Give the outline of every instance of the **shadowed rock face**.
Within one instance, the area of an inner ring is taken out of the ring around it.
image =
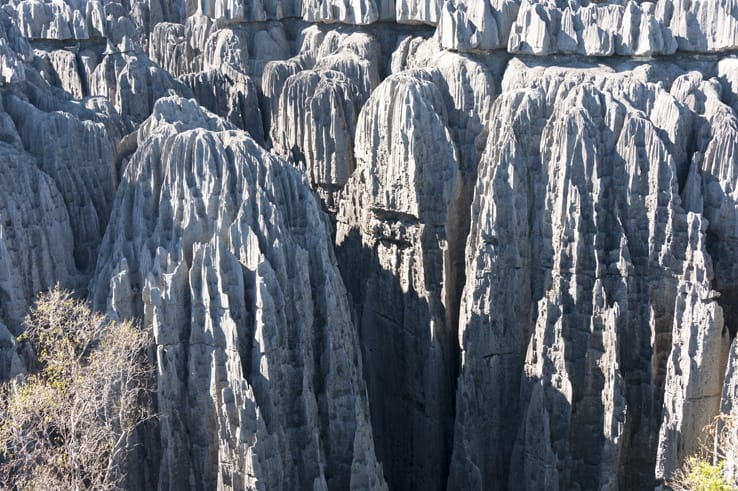
[[[738,342],[734,339],[731,346],[728,363],[725,374],[725,379],[721,399],[720,413],[734,420],[738,415],[738,404],[735,403],[738,398]],[[734,479],[738,476],[738,465],[736,464],[738,456],[738,450],[733,446],[724,450],[728,475]],[[727,433],[727,438],[735,438],[737,430],[733,424],[732,432]]]
[[[0,8],[0,379],[22,372],[14,338],[34,294],[60,281],[112,316],[137,318],[155,330],[160,420],[143,434],[126,485],[136,489],[642,489],[667,478],[696,447],[701,428],[719,413],[735,414],[738,295],[737,156],[738,122],[738,5],[737,1],[627,0],[201,0],[85,1],[16,0]]]
[[[34,67],[26,66],[22,76],[26,79],[2,89],[2,103],[0,139],[3,143],[2,192],[0,247],[3,251],[0,272],[0,318],[14,334],[21,332],[21,322],[35,294],[59,282],[66,287],[79,289],[83,294],[86,281],[94,270],[99,245],[106,226],[113,200],[115,173],[112,165],[115,145],[127,128],[108,100],[94,98],[75,102],[65,93],[48,87]]]
[[[392,428],[377,438],[378,452],[390,482],[399,489],[438,488],[445,482],[451,443],[454,386],[458,363],[457,329],[460,287],[463,281],[463,246],[468,226],[468,209],[478,156],[474,142],[495,90],[485,66],[450,54],[432,57],[422,62],[426,67],[389,76],[374,92],[359,115],[354,152],[358,168],[344,188],[337,218],[337,244],[340,265],[356,307],[374,427]],[[465,112],[476,112],[474,119],[459,116]]]
[[[52,287],[58,280],[72,287],[77,273],[73,258],[74,236],[62,195],[51,178],[39,170],[36,161],[22,150],[18,135],[9,133],[13,125],[5,116],[3,136],[16,139],[14,146],[4,139],[0,147],[4,164],[2,168],[2,203],[0,210],[0,303],[2,310],[0,321],[8,324],[12,332],[19,333],[21,323],[35,292]],[[3,323],[3,330],[7,329]]]
[[[442,95],[426,73],[410,73],[391,76],[373,94],[359,117],[355,152],[359,159],[356,171],[346,186],[338,217],[337,242],[342,269],[357,309],[357,323],[363,351],[374,426],[392,428],[377,440],[379,457],[392,484],[404,490],[417,485],[430,489],[440,488],[450,445],[455,354],[453,339],[454,285],[445,283],[450,266],[457,251],[453,250],[461,185],[457,151],[446,125],[447,115]],[[414,131],[415,122],[422,123],[423,132]]]
[[[12,125],[18,130],[24,149],[35,157],[39,169],[51,177],[64,198],[64,202],[69,211],[74,240],[73,250],[76,266],[80,271],[89,273],[93,270],[98,246],[104,232],[112,204],[115,174],[111,165],[117,133],[122,125],[116,121],[117,115],[108,116],[113,110],[106,101],[102,101],[102,112],[97,112],[93,105],[89,108],[73,103],[57,103],[45,110],[39,108],[22,94],[6,94],[4,104]]]

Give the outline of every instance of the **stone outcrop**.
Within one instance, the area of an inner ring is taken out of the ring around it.
[[[276,23],[251,23],[240,25],[227,24],[222,20],[200,15],[194,15],[187,18],[184,24],[172,23],[162,23],[155,26],[151,35],[149,54],[154,61],[158,63],[175,77],[207,70],[218,69],[225,64],[244,74],[259,79],[267,62],[274,60],[282,60],[290,56],[290,47],[284,27]]]
[[[2,350],[9,350],[12,340],[6,330],[19,334],[22,322],[36,292],[52,287],[57,281],[69,287],[77,286],[77,270],[73,260],[74,237],[64,200],[53,180],[47,175],[40,171],[35,159],[23,151],[22,142],[7,114],[3,113],[2,141],[0,148],[3,164],[0,170],[0,293],[0,332],[3,332]],[[10,375],[9,363],[0,370],[5,375]],[[8,359],[4,354],[0,354],[1,361]]]
[[[74,101],[68,93],[48,85],[46,75],[37,70],[39,57],[34,56],[22,38],[3,39],[0,43],[15,50],[17,62],[25,61],[2,89],[0,109],[2,152],[2,192],[0,244],[0,321],[12,334],[18,334],[22,328],[22,320],[36,293],[58,283],[84,294],[86,280],[94,269],[99,245],[106,226],[112,204],[116,174],[113,164],[116,143],[129,130],[108,100],[97,98]],[[0,18],[6,37],[16,31],[11,20],[3,14]],[[53,51],[43,66],[53,66],[55,55]],[[10,349],[4,340],[2,349]],[[16,370],[3,371],[7,375]]]
[[[452,400],[445,399],[452,390],[457,366],[456,328],[458,316],[458,295],[463,278],[463,244],[468,226],[468,210],[481,148],[479,139],[497,88],[488,66],[460,55],[435,51],[430,45],[421,56],[411,56],[414,69],[390,76],[373,92],[358,118],[354,151],[357,169],[342,191],[337,217],[337,241],[339,262],[357,310],[357,321],[367,374],[374,428],[391,425],[392,430],[377,439],[379,456],[392,487],[408,490],[417,484],[433,489],[445,480],[451,429],[444,421],[451,410]],[[405,355],[397,360],[398,348]],[[420,126],[431,131],[416,131]]]
[[[706,246],[715,264],[715,275],[713,288],[721,293],[718,301],[725,309],[727,327],[733,336],[738,332],[738,324],[734,316],[736,309],[734,302],[738,293],[738,268],[730,259],[738,250],[738,209],[736,205],[736,192],[734,184],[738,167],[738,117],[729,104],[735,100],[736,93],[730,85],[726,86],[724,91],[716,79],[707,79],[694,71],[677,78],[672,87],[672,93],[701,118],[695,122],[696,146],[686,181],[684,195],[685,205],[691,210],[703,213],[708,222],[708,237]],[[735,79],[736,70],[728,63],[722,63],[721,75],[728,79]]]
[[[22,364],[16,350],[17,346],[15,338],[22,330],[22,322],[36,292],[47,289],[59,283],[69,288],[80,286],[80,277],[73,259],[74,237],[64,200],[54,181],[40,170],[37,161],[23,149],[23,144],[12,120],[7,113],[1,112],[0,117],[0,160],[4,163],[0,168],[0,379],[5,380],[23,372]]]
[[[24,62],[30,61],[33,55],[31,47],[28,42],[21,34],[14,20],[5,12],[0,10],[0,84],[5,85],[10,83],[23,81],[25,78],[25,69]]]
[[[637,489],[665,484],[716,415],[736,416],[736,335],[738,331],[738,173],[738,3],[734,0],[92,0],[15,0],[0,7],[0,379],[20,373],[14,338],[35,292],[61,281],[113,317],[138,318],[155,331],[160,415],[129,473],[128,487],[146,489]]]
[[[467,248],[466,282],[459,321],[462,352],[462,372],[457,393],[454,453],[449,484],[459,488],[480,489],[506,486],[504,471],[509,468],[509,458],[516,435],[519,412],[517,398],[525,344],[529,335],[532,304],[531,278],[533,255],[536,244],[532,242],[528,211],[538,194],[526,191],[531,179],[526,176],[536,173],[540,136],[546,115],[545,100],[540,91],[505,93],[496,101],[491,121],[489,144],[481,165],[471,216],[473,217]],[[496,227],[494,222],[484,225],[488,217],[494,217],[501,227]],[[493,228],[503,228],[505,236],[494,233]],[[498,303],[509,307],[504,311],[494,307]],[[486,444],[491,438],[498,442],[494,447]]]
[[[581,2],[577,0],[562,9],[554,0],[522,0],[516,21],[511,30],[508,42],[509,52],[547,55],[556,53],[573,54],[585,54],[591,56],[629,55],[643,56],[673,53],[678,48],[674,36],[663,18],[658,16],[653,3],[625,2]]]
[[[445,3],[442,10],[437,32],[442,48],[457,51],[489,50],[506,49],[511,28],[517,17],[520,2],[516,0],[486,0],[480,1],[452,0]]]
[[[337,248],[344,277],[357,310],[357,325],[365,364],[373,426],[387,429],[376,436],[378,456],[393,487],[407,489],[417,486],[426,489],[440,489],[445,479],[445,465],[450,447],[454,367],[454,314],[457,302],[451,269],[464,233],[459,228],[461,179],[458,152],[447,125],[448,114],[442,94],[428,73],[417,71],[394,75],[385,80],[372,95],[359,116],[355,149],[357,169],[345,187],[337,218]]]
[[[334,23],[338,22],[346,24],[362,25],[371,24],[377,21],[380,17],[380,13],[375,0],[355,0],[348,2],[344,0],[304,0],[303,5],[303,17],[306,21],[313,22],[317,22]]]
[[[90,100],[85,104],[61,101],[55,101],[52,106],[41,109],[49,101],[28,99],[23,93],[8,92],[4,96],[4,108],[17,131],[24,149],[36,158],[38,168],[53,179],[64,200],[67,209],[74,238],[72,250],[78,270],[90,273],[94,269],[98,246],[105,230],[112,205],[116,172],[113,166],[115,144],[120,135],[121,126],[116,121],[117,116],[108,101],[100,101],[102,112],[94,107],[95,101]]]
[[[23,367],[19,355],[18,357],[16,338],[0,320],[0,376],[4,380],[10,379],[23,372]]]
[[[135,123],[140,123],[151,114],[155,102],[161,97],[169,95],[170,91],[182,95],[191,95],[185,87],[157,65],[153,63],[141,52],[114,52],[105,55],[90,74],[88,79],[90,94],[107,97],[114,104],[117,111]]]
[[[271,104],[269,117],[270,140],[276,153],[305,168],[311,183],[318,192],[327,208],[336,211],[336,194],[347,182],[355,167],[353,152],[355,127],[358,114],[370,94],[379,83],[380,61],[380,44],[370,35],[359,33],[346,35],[330,32],[313,45],[309,38],[319,33],[307,33],[306,50],[290,60],[268,64],[265,71],[264,92]]]
[[[656,15],[664,24],[668,25],[677,43],[680,50],[698,52],[715,52],[732,50],[738,48],[738,17],[736,10],[738,3],[734,0],[728,0],[714,3],[708,2],[694,2],[682,0],[659,0],[656,5]]]
[[[511,62],[504,78],[502,95],[495,103],[471,213],[472,220],[467,249],[466,279],[459,323],[463,366],[458,389],[454,451],[449,486],[466,489],[527,488],[630,488],[650,477],[655,464],[666,470],[658,475],[666,477],[694,445],[700,429],[716,414],[729,335],[723,328],[722,310],[711,287],[712,271],[706,220],[684,210],[679,192],[679,176],[690,165],[676,135],[690,130],[690,117],[681,97],[664,91],[657,78],[669,78],[669,67],[660,73],[630,73],[534,66]],[[679,120],[666,116],[670,112],[682,115]],[[520,392],[519,402],[508,396]]]
[[[705,247],[703,222],[695,217],[690,225],[688,252],[692,257],[688,258],[689,265],[684,280],[680,282],[676,304],[672,348],[667,367],[663,421],[660,430],[656,473],[657,477],[668,477],[678,468],[683,459],[697,452],[703,428],[711,423],[715,415],[719,413],[723,380],[730,344],[728,331],[724,328],[723,311],[717,301],[718,294],[711,289],[712,273]]]
[[[223,34],[239,24],[287,22],[299,18],[309,23],[368,26],[384,22],[437,25],[444,48],[461,51],[474,50],[507,49],[511,52],[541,55],[566,54],[646,56],[670,54],[677,50],[693,52],[721,52],[738,48],[738,19],[735,0],[713,2],[678,0],[658,0],[646,2],[635,0],[574,0],[566,2],[551,0],[301,0],[232,1],[150,0],[131,3],[113,0],[82,2],[74,0],[22,0],[8,4],[6,11],[14,18],[20,32],[25,38],[64,41],[106,40],[110,45],[120,48],[134,43],[144,48],[161,49],[163,29],[173,34],[173,28],[165,23],[187,24],[194,18],[205,18],[220,25]],[[268,50],[274,45],[262,44]]]
[[[434,25],[438,23],[440,16],[443,0],[395,0],[395,18],[398,23],[425,23]]]
[[[81,99],[86,95],[80,70],[76,57],[72,52],[61,49],[48,51],[36,50],[37,59],[35,64],[40,74],[50,85],[58,87],[65,91],[76,99]]]
[[[182,98],[160,98],[152,115],[138,130],[138,147],[121,182],[99,262],[94,293],[95,303],[122,316],[140,315],[154,329],[159,369],[158,400],[161,425],[161,458],[158,484],[159,489],[210,488],[215,482],[222,489],[381,489],[386,485],[376,461],[356,335],[352,327],[349,306],[330,245],[327,222],[300,172],[263,150],[247,134]]]
[[[198,103],[207,109],[222,117],[237,127],[248,131],[252,138],[260,144],[264,145],[264,132],[258,98],[257,89],[252,79],[229,65],[224,65],[217,69],[211,69],[207,71],[185,75],[180,79],[191,91]]]
[[[726,446],[721,448],[721,452],[725,457],[727,476],[735,481],[738,476],[738,441],[738,342],[734,339],[730,350],[729,359],[725,374],[725,378],[721,398],[720,412],[726,419],[722,424],[718,424],[717,428],[718,440],[718,446],[724,445]]]

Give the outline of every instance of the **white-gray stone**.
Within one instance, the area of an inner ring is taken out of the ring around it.
[[[158,100],[152,115],[138,130],[139,145],[121,183],[99,262],[94,292],[97,306],[106,304],[120,315],[140,315],[155,331],[159,369],[158,402],[162,445],[158,487],[162,489],[207,488],[215,484],[221,489],[382,489],[386,486],[375,457],[357,338],[351,321],[348,301],[330,247],[327,221],[302,175],[288,163],[269,154],[244,133],[185,99],[166,98]]]

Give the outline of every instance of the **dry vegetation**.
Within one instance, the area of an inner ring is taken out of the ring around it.
[[[21,490],[72,490],[91,489],[100,490],[119,489],[123,482],[126,459],[131,449],[131,436],[138,426],[152,417],[151,404],[154,373],[145,353],[151,342],[151,335],[130,322],[107,322],[101,315],[94,313],[83,303],[74,299],[69,292],[57,288],[40,296],[33,310],[26,319],[26,330],[18,341],[30,344],[35,355],[30,374],[3,385],[0,405],[0,487]]]

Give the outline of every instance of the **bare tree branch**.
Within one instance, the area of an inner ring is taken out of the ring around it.
[[[151,404],[155,381],[154,367],[145,354],[152,341],[152,335],[130,322],[109,322],[58,287],[40,296],[33,310],[26,318],[26,331],[18,340],[30,343],[36,356],[33,373],[4,385],[0,390],[0,487],[16,490],[31,489],[59,490],[78,489],[112,490],[122,488],[126,460],[132,447],[130,441],[133,434],[142,423],[154,417]]]

